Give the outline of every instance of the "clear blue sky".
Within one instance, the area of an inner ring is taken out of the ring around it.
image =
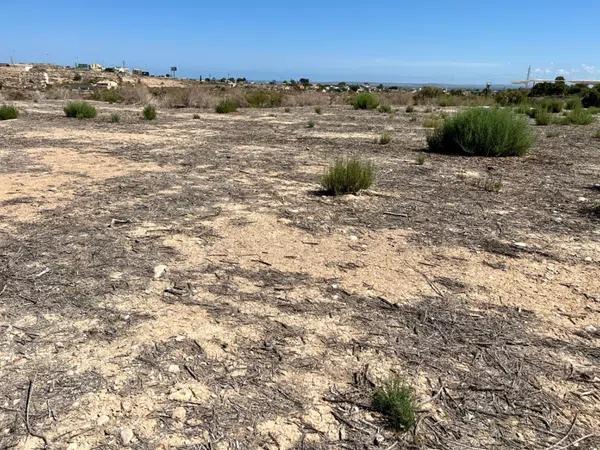
[[[215,0],[208,2],[185,0],[117,0],[77,1],[20,0],[1,2],[0,61],[40,62],[47,61],[64,64],[79,62],[97,62],[107,65],[120,65],[124,59],[129,67],[147,68],[153,72],[166,73],[171,65],[178,65],[182,76],[246,76],[252,79],[286,79],[304,76],[317,80],[470,83],[504,83],[516,78],[524,78],[529,64],[533,66],[538,77],[552,77],[564,73],[569,77],[600,78],[600,0],[569,2],[554,0],[420,0],[412,1],[392,0],[332,1],[294,0],[259,1]]]

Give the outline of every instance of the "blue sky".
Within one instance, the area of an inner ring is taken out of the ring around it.
[[[305,76],[315,80],[468,83],[504,83],[525,77],[528,65],[532,65],[537,77],[553,77],[560,74],[580,78],[600,78],[600,1],[567,2],[554,0],[539,1],[491,0],[346,1],[280,0],[251,1],[131,0],[71,1],[22,0],[1,3],[0,61],[40,62],[47,61],[63,64],[78,62],[97,62],[107,65],[119,65],[124,59],[129,67],[147,68],[153,72],[166,73],[171,65],[178,65],[181,76],[245,76],[252,79],[286,79]]]

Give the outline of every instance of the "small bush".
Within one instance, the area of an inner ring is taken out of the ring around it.
[[[118,103],[123,102],[123,97],[121,93],[116,89],[103,89],[97,91],[93,93],[91,98],[94,100],[107,102],[110,103]]]
[[[18,118],[19,114],[18,110],[13,106],[9,105],[4,105],[0,106],[0,120],[7,120],[14,119]]]
[[[364,92],[357,95],[354,99],[352,104],[355,109],[360,109],[364,110],[371,109],[375,109],[379,105],[379,101],[378,97],[371,93],[367,92]]]
[[[595,88],[589,90],[583,95],[581,100],[582,104],[585,108],[596,107],[600,107],[600,86],[596,86]]]
[[[157,113],[156,108],[152,105],[146,105],[143,110],[143,115],[144,119],[149,121],[154,120],[155,120],[157,116]]]
[[[291,112],[291,108],[290,107],[286,107],[285,109],[284,107],[284,112],[289,113]]]
[[[578,108],[571,111],[566,115],[566,119],[567,119],[569,123],[576,125],[587,125],[591,124],[594,120],[593,115],[589,112],[581,108]]]
[[[425,155],[421,153],[417,155],[415,162],[418,165],[422,165],[425,163],[426,159]]]
[[[112,113],[110,117],[110,122],[113,123],[118,123],[120,122],[120,118],[119,114],[115,113]]]
[[[530,115],[532,110],[531,104],[523,103],[514,108],[514,113],[519,114]]]
[[[442,125],[443,121],[443,119],[439,117],[429,117],[424,120],[423,126],[426,128],[436,128]]]
[[[369,162],[364,162],[354,159],[336,161],[334,165],[330,167],[320,181],[324,191],[332,195],[355,194],[361,190],[369,188],[372,184],[374,180],[374,166]]]
[[[215,107],[215,111],[220,114],[224,114],[229,113],[236,112],[238,107],[238,103],[233,100],[229,99],[225,99],[218,103],[219,104]]]
[[[579,109],[577,108],[582,108],[582,105],[581,98],[577,97],[572,97],[567,100],[565,104],[565,109],[570,110]]]
[[[551,113],[546,109],[542,107],[539,107],[535,110],[534,117],[536,125],[541,126],[545,126],[550,125],[553,121],[553,117]]]
[[[542,108],[546,109],[548,112],[553,113],[560,113],[563,109],[565,105],[563,101],[556,99],[545,99],[541,104]]]
[[[385,132],[378,138],[377,143],[381,145],[386,145],[390,143],[392,139],[392,137],[390,133],[389,132]]]
[[[415,110],[414,106],[410,105],[409,104],[406,108],[405,112],[408,113],[413,113]]]
[[[392,109],[390,105],[386,104],[380,104],[378,108],[378,111],[381,113],[392,113]]]
[[[315,122],[311,120],[307,123],[307,128],[311,129],[315,127]]]
[[[281,92],[273,91],[255,91],[249,92],[246,96],[246,100],[249,106],[257,108],[263,108],[276,107],[281,106],[283,99],[283,95]]]
[[[376,390],[373,396],[373,404],[375,409],[386,416],[391,426],[397,431],[406,432],[413,428],[416,423],[416,414],[412,389],[404,384],[397,378],[393,378],[385,383],[383,386]]]
[[[97,114],[96,108],[86,102],[80,101],[81,102],[76,101],[74,102],[70,102],[64,107],[64,111],[66,116],[72,118],[84,119],[91,118],[95,118]]]
[[[525,119],[516,115],[512,111],[504,109],[472,108],[448,119],[427,138],[429,150],[433,152],[485,156],[513,156],[526,154],[534,141],[533,134]]]
[[[194,120],[198,120],[202,118],[201,117],[199,114],[193,114],[193,118]]]
[[[315,113],[320,115],[321,113],[322,115],[322,108],[320,107],[315,107]]]

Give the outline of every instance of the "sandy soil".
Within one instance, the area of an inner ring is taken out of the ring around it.
[[[599,199],[600,141],[592,138],[599,125],[572,127],[539,128],[535,148],[527,158],[488,159],[427,155],[422,166],[415,159],[425,147],[424,114],[358,112],[342,106],[326,107],[320,116],[310,108],[244,110],[230,116],[191,110],[159,111],[158,121],[144,123],[137,108],[98,103],[99,117],[89,122],[61,117],[61,102],[18,103],[24,115],[0,126],[0,448],[199,448],[203,449],[380,448],[594,448],[600,446],[600,350],[599,221],[586,210]],[[415,390],[419,420],[415,432],[395,434],[369,403],[374,388],[391,376],[399,376]],[[362,195],[335,198],[319,195],[319,176],[331,161],[349,154],[373,160],[378,170],[376,185]],[[394,137],[388,146],[377,145],[374,139],[387,129]],[[485,180],[500,181],[500,192],[485,190]],[[109,114],[119,111],[122,123],[108,123]]]

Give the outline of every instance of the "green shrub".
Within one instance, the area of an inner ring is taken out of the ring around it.
[[[315,127],[315,122],[311,120],[307,123],[307,128],[311,129]]]
[[[103,89],[94,92],[92,96],[92,100],[102,101],[110,103],[119,103],[123,101],[123,97],[121,93],[116,89]]]
[[[531,105],[527,103],[523,103],[514,108],[514,112],[518,114],[530,115],[532,109]]]
[[[598,130],[593,134],[593,138],[596,139],[600,140],[600,130]]]
[[[417,155],[415,162],[418,165],[422,165],[425,163],[426,159],[425,155],[422,153],[421,153]]]
[[[600,114],[600,107],[590,107],[586,109],[590,114],[595,115]]]
[[[520,105],[527,102],[527,91],[520,89],[509,89],[499,92],[495,96],[495,100],[499,105],[503,106]]]
[[[320,107],[315,107],[315,113],[320,115],[321,113],[322,115],[322,108]]]
[[[587,108],[594,107],[600,107],[600,86],[597,86],[592,89],[587,90],[583,96],[581,100],[583,107]]]
[[[113,123],[118,123],[120,122],[120,118],[119,114],[115,113],[112,113],[110,117],[110,122]]]
[[[216,105],[215,111],[220,114],[224,114],[229,113],[236,112],[238,107],[238,103],[233,100],[229,99],[225,99],[220,102]]]
[[[576,125],[587,125],[591,124],[594,120],[593,116],[590,112],[585,110],[581,108],[578,108],[571,111],[566,115],[566,119],[567,119],[569,123]]]
[[[352,159],[348,160],[337,160],[334,165],[330,167],[320,181],[324,191],[332,195],[355,194],[361,190],[369,188],[372,184],[374,180],[374,167],[372,163],[368,162],[363,162],[357,159]]]
[[[426,117],[423,123],[423,127],[428,128],[436,128],[442,125],[443,123],[443,119],[439,117],[436,116]]]
[[[198,120],[202,118],[201,117],[199,114],[193,114],[193,118],[194,120]]]
[[[397,431],[406,432],[413,428],[416,424],[416,414],[414,400],[414,396],[411,388],[405,385],[397,377],[387,381],[383,386],[376,390],[373,396],[373,404],[376,410],[385,415],[392,427]]]
[[[352,104],[353,104],[354,109],[361,109],[365,110],[370,109],[375,109],[379,105],[379,101],[378,97],[371,93],[367,92],[362,92],[355,97]]]
[[[386,104],[380,104],[378,108],[378,111],[381,113],[392,113],[392,109],[390,105]]]
[[[19,114],[18,110],[13,106],[9,105],[4,105],[0,106],[0,120],[7,120],[14,119],[18,118]]]
[[[143,115],[144,119],[149,121],[154,120],[155,120],[157,116],[157,112],[156,108],[152,105],[146,105],[143,110]]]
[[[581,98],[579,97],[571,97],[566,101],[565,105],[565,109],[570,110],[581,108],[582,106]]]
[[[456,154],[487,156],[510,156],[526,154],[534,141],[533,134],[525,119],[516,115],[508,109],[473,108],[448,119],[427,138],[429,151]]]
[[[556,99],[546,99],[541,102],[541,107],[547,110],[548,112],[553,113],[559,113],[563,110],[564,106],[564,102],[560,100]]]
[[[390,143],[392,139],[392,135],[388,132],[385,132],[378,138],[377,143],[381,145],[386,145]]]
[[[553,121],[553,117],[551,113],[545,108],[541,107],[537,107],[534,113],[534,117],[536,125],[541,126],[545,126],[550,125]]]
[[[96,108],[86,102],[80,101],[76,101],[72,102],[69,102],[64,108],[65,115],[68,117],[81,119],[92,118],[96,117],[97,113]]]
[[[246,94],[246,100],[249,106],[257,108],[263,108],[276,107],[281,106],[283,98],[283,93],[276,91],[253,91]]]

